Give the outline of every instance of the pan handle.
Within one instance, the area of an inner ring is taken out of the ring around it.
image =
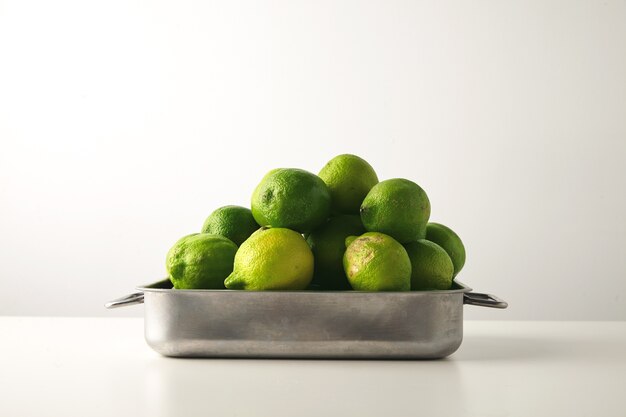
[[[495,308],[504,309],[508,307],[508,303],[501,299],[493,295],[481,293],[470,292],[468,293],[464,293],[464,304],[474,305],[478,306]]]
[[[104,305],[107,309],[111,309],[136,304],[142,304],[144,301],[144,292],[138,292],[108,302]]]

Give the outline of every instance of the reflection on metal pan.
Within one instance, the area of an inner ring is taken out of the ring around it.
[[[456,351],[462,342],[463,328],[463,305],[467,304],[506,309],[507,303],[492,295],[476,293],[460,282],[455,282],[453,288],[443,291],[381,292],[337,291],[265,291],[205,290],[174,290],[169,280],[163,280],[138,288],[138,292],[106,304],[107,309],[145,302],[145,335],[147,343],[156,351],[166,356],[183,357],[300,358],[405,359],[432,359],[445,357]]]

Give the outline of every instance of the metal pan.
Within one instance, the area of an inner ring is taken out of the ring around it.
[[[262,292],[227,290],[174,290],[169,280],[165,280],[137,288],[141,291],[105,304],[108,309],[145,302],[145,338],[150,347],[162,355],[176,357],[319,358],[424,359],[443,358],[455,352],[462,342],[463,328],[463,304],[506,309],[507,303],[492,295],[471,292],[471,288],[457,281],[451,290],[410,292],[308,291],[268,291]]]

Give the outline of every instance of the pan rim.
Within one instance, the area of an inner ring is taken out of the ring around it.
[[[315,290],[282,290],[260,291],[231,290],[229,289],[183,289],[163,288],[163,285],[167,285],[170,279],[166,278],[155,282],[135,287],[138,291],[146,293],[175,293],[179,294],[186,293],[206,293],[251,294],[251,296],[262,294],[326,294],[324,295],[337,294],[343,295],[352,294],[369,294],[373,295],[390,294],[404,296],[445,295],[470,292],[474,289],[459,281],[454,281],[458,288],[446,290],[412,291],[386,291],[382,292],[346,290],[325,291]]]

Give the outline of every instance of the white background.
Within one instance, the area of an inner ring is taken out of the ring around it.
[[[248,205],[251,192],[264,173],[274,167],[299,167],[316,172],[334,155],[347,152],[361,155],[373,165],[381,179],[406,176],[427,190],[432,204],[432,220],[448,224],[462,236],[468,251],[467,265],[458,278],[478,290],[495,293],[510,302],[510,309],[502,311],[465,307],[468,318],[509,319],[626,320],[626,167],[626,3],[622,1],[481,1],[465,2],[294,0],[164,1],[0,0],[0,315],[142,315],[142,306],[106,312],[102,303],[164,276],[164,255],[178,237],[198,230],[211,210],[226,204]]]

